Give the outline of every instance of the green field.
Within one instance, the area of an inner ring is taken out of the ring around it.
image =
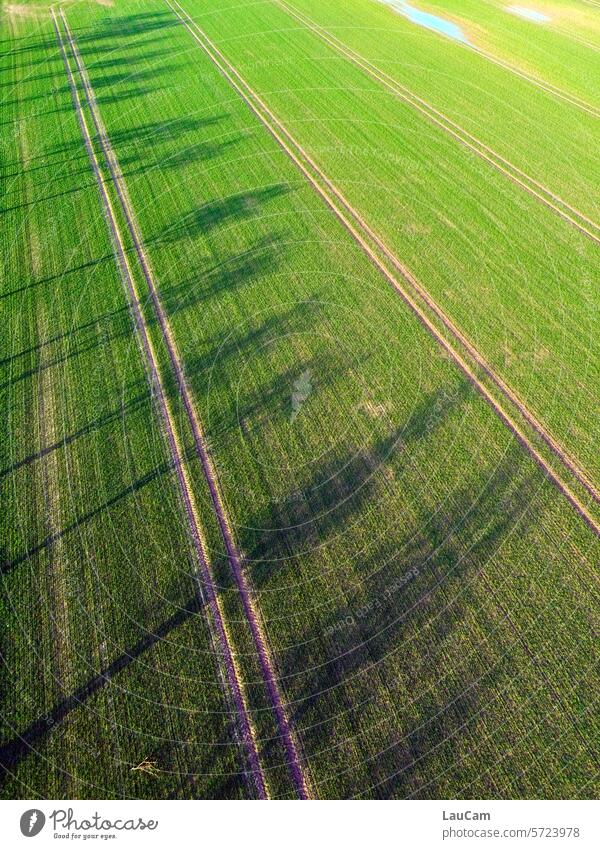
[[[551,20],[541,25],[509,14],[500,3],[447,0],[418,6],[461,27],[470,44],[455,42],[375,0],[143,0],[1,5],[2,179],[2,515],[0,754],[2,798],[593,798],[598,796],[599,438],[600,129],[600,27],[595,9],[576,0],[535,3]]]

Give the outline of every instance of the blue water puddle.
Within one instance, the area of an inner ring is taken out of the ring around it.
[[[549,22],[552,19],[547,15],[542,13],[525,7],[517,6],[507,6],[506,10],[521,17],[534,22],[541,23]]]
[[[422,11],[410,5],[402,0],[382,0],[388,5],[411,21],[428,29],[433,30],[457,41],[468,43],[468,40],[459,26],[450,21],[427,12]]]

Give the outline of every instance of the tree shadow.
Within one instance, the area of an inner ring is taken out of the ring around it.
[[[357,445],[355,451],[344,458],[338,457],[317,466],[312,473],[312,480],[305,482],[300,490],[294,489],[275,506],[275,515],[279,518],[278,526],[256,541],[249,551],[248,563],[260,565],[253,578],[260,589],[264,576],[268,581],[269,569],[275,568],[278,561],[287,559],[291,552],[302,552],[319,540],[325,540],[331,534],[345,527],[352,516],[360,514],[363,508],[372,498],[388,471],[389,459],[410,458],[410,448],[442,426],[447,416],[468,399],[473,390],[470,383],[464,378],[450,390],[442,388],[427,394],[412,409],[406,421],[390,430],[387,436],[379,438],[373,445]],[[269,505],[264,512],[256,514],[250,524],[254,529],[272,527],[273,506]],[[329,380],[334,381],[343,374],[338,370]],[[327,369],[319,368],[319,372],[327,373]],[[271,562],[276,565],[263,567]]]
[[[123,653],[73,693],[61,701],[48,713],[31,723],[22,733],[0,747],[0,767],[9,772],[23,758],[31,753],[37,753],[36,746],[41,745],[52,732],[56,731],[72,711],[82,706],[103,687],[109,683],[111,679],[189,619],[202,613],[203,603],[197,596],[193,596],[174,615],[163,621],[154,631],[149,632],[132,647]]]
[[[162,157],[159,151],[153,144],[152,151],[153,163],[139,164],[139,154],[127,155],[120,157],[125,176],[130,176],[145,173],[151,170],[165,171],[185,167],[195,162],[202,162],[214,159],[225,154],[228,149],[240,143],[244,137],[242,133],[238,133],[218,142],[204,141],[195,142],[187,147],[171,152],[167,149]]]
[[[477,602],[469,584],[477,582],[489,555],[496,550],[499,542],[518,525],[522,533],[536,520],[530,508],[531,487],[527,476],[518,481],[519,449],[515,448],[478,491],[460,489],[451,506],[432,514],[423,514],[415,531],[399,551],[392,541],[383,541],[360,564],[366,578],[354,588],[347,587],[346,603],[325,619],[321,635],[308,628],[287,655],[281,676],[302,680],[293,686],[299,697],[292,715],[309,751],[336,749],[341,725],[349,736],[369,734],[362,720],[371,705],[376,716],[383,716],[373,693],[375,681],[387,699],[394,701],[408,686],[418,719],[395,729],[390,721],[378,748],[370,752],[365,774],[377,798],[403,797],[415,791],[422,762],[444,747],[449,764],[459,759],[457,743],[466,726],[488,703],[481,703],[477,688],[482,684],[468,669],[447,671],[433,688],[423,689],[418,668],[399,664],[407,638],[414,642],[404,654],[418,661],[424,669],[445,669],[443,648]],[[502,686],[502,673],[490,664],[483,674],[485,691]],[[498,495],[511,492],[510,504],[502,513],[498,509]],[[311,668],[308,647],[321,640],[317,658]],[[365,792],[348,773],[344,779],[352,783],[349,795]]]
[[[94,43],[108,41],[112,45],[116,40],[127,39],[144,34],[153,33],[165,29],[169,29],[180,25],[179,21],[169,12],[155,11],[151,12],[147,11],[121,15],[108,15],[97,23],[87,26],[81,26],[76,29],[78,36],[78,41]],[[147,44],[148,40],[144,39],[143,43]]]
[[[314,470],[311,480],[298,489],[293,489],[276,504],[268,504],[249,521],[249,528],[254,529],[246,561],[252,572],[252,581],[257,590],[267,589],[272,576],[283,572],[292,576],[295,570],[294,560],[319,545],[325,544],[330,535],[342,533],[354,515],[359,515],[374,496],[380,484],[380,473],[390,455],[402,441],[402,428],[394,431],[385,439],[371,447],[357,446],[354,452],[344,458],[334,457]]]
[[[130,128],[115,129],[111,134],[111,140],[115,148],[131,144],[141,144],[147,147],[152,147],[158,143],[175,141],[188,134],[193,134],[205,128],[217,125],[228,117],[225,112],[201,118],[189,116],[162,121],[145,122]]]
[[[190,789],[184,798],[206,798],[222,800],[256,797],[256,789],[254,781],[249,772],[222,772],[221,758],[223,749],[230,749],[235,740],[235,746],[240,746],[238,730],[234,722],[228,722],[215,743],[209,746],[205,745],[201,746],[203,756],[198,759],[198,763],[184,776]],[[159,752],[156,757],[167,764],[172,757],[173,748],[171,744],[164,752]],[[181,798],[177,793],[170,793],[166,798],[172,799]],[[206,786],[207,781],[211,784],[208,790]]]
[[[232,256],[204,271],[197,277],[161,289],[161,302],[167,314],[171,316],[217,297],[224,292],[231,292],[248,283],[256,276],[277,269],[280,256],[280,250],[276,236],[267,236],[258,240],[241,254]],[[40,344],[36,344],[0,360],[0,367],[10,367],[21,359],[61,341],[72,342],[74,338],[89,331],[93,331],[79,348],[67,351],[47,362],[41,368],[45,369],[64,364],[69,359],[88,353],[98,347],[135,335],[129,306],[125,305],[118,309],[71,328],[67,331],[56,335]],[[66,270],[60,274],[48,277],[7,293],[3,297],[13,295],[87,269],[93,269],[108,261],[114,262],[114,255],[109,256]],[[41,367],[36,365],[5,381],[0,388],[9,386],[38,375]],[[234,341],[228,337],[227,341],[218,338],[214,338],[214,347],[225,357],[231,352]],[[203,369],[205,360],[211,360],[211,355],[194,361],[193,370]],[[109,330],[99,334],[98,329],[107,324],[112,325]],[[156,324],[156,318],[152,315],[147,318],[147,325]],[[127,253],[132,257],[135,250],[129,249]]]
[[[170,473],[172,469],[172,462],[162,464],[140,477],[122,490],[106,500],[100,505],[83,513],[76,519],[59,530],[49,535],[9,561],[0,564],[0,574],[5,575],[21,564],[52,546],[58,541],[122,501],[165,474]]]
[[[6,357],[0,359],[0,368],[11,365],[20,360],[58,343],[67,341],[71,342],[74,336],[93,331],[99,332],[103,325],[110,325],[115,319],[119,319],[128,312],[128,306],[124,305],[114,311],[97,316],[76,326],[47,338],[38,344],[32,345]],[[118,334],[106,332],[103,338],[106,342],[118,337]],[[114,257],[111,253],[106,259],[114,262]],[[84,267],[94,267],[97,263],[89,263]],[[71,271],[67,268],[66,275]],[[124,329],[124,324],[121,324],[121,329]]]
[[[353,567],[322,578],[329,586],[329,600],[317,607],[315,614],[288,612],[299,623],[298,637],[278,657],[279,672],[287,691],[291,719],[312,761],[322,760],[333,787],[345,783],[344,797],[360,794],[372,783],[371,795],[381,798],[409,795],[418,780],[420,763],[442,746],[452,752],[461,730],[482,708],[476,679],[466,670],[446,681],[443,689],[421,690],[418,669],[408,670],[396,661],[407,638],[413,641],[408,655],[427,668],[442,662],[443,650],[476,600],[472,588],[502,539],[518,527],[521,534],[535,522],[537,510],[531,504],[537,475],[514,442],[496,468],[473,485],[459,487],[433,512],[413,504],[417,519],[398,533],[396,516],[386,514],[401,469],[411,463],[411,450],[446,419],[454,405],[440,404],[440,392],[433,392],[422,401],[408,420],[368,447],[359,446],[342,460],[317,468],[298,499],[292,491],[284,502],[259,512],[252,524],[261,528],[276,513],[280,526],[258,537],[247,562],[256,591],[271,591],[274,573],[292,588],[298,579],[296,556],[308,551],[316,564],[320,546],[326,547],[342,534],[364,540]],[[378,746],[365,750],[366,768],[349,769],[342,742],[370,734],[364,718],[371,714],[380,722],[386,711],[377,704],[378,697],[394,703],[409,679],[419,721],[395,728],[390,716]],[[485,670],[485,691],[502,686],[503,673],[490,668]],[[461,384],[453,393],[453,404],[463,404],[472,389]],[[371,510],[380,529],[374,538],[361,530],[374,524],[365,518]]]
[[[233,293],[240,288],[248,285],[259,276],[276,270],[282,258],[282,246],[276,233],[260,238],[239,254],[228,256],[208,269],[204,270],[194,278],[184,280],[176,284],[161,287],[160,294],[162,304],[169,317],[215,298],[224,293]],[[223,356],[235,343],[232,335],[228,334],[229,343],[223,342]],[[222,340],[214,335],[211,346],[220,348]],[[195,369],[200,368],[206,357],[195,361]]]
[[[136,148],[130,155],[119,155],[119,160],[122,165],[134,163],[140,157],[139,146],[154,151],[157,144],[177,140],[188,134],[193,134],[206,127],[216,125],[228,116],[224,113],[202,118],[178,118],[166,121],[146,122],[131,128],[113,130],[110,134],[110,140],[115,149],[130,145]],[[4,169],[13,167],[13,171],[5,170],[2,177],[6,179],[20,177],[38,172],[44,172],[47,181],[49,164],[54,172],[62,166],[77,160],[88,163],[88,155],[78,135],[70,141],[63,141],[59,144],[50,146],[42,154],[27,157],[27,163],[40,161],[39,165],[24,169],[21,160],[5,160]],[[74,176],[91,173],[89,167],[68,172]],[[65,157],[57,161],[53,157]],[[61,173],[55,179],[62,179]]]
[[[124,311],[122,315],[123,319],[112,333],[103,335],[97,334],[74,350],[70,345],[68,350],[57,355],[52,358],[27,369],[15,376],[11,375],[9,379],[0,384],[0,390],[13,386],[24,380],[34,377],[38,377],[42,372],[64,365],[66,362],[88,354],[103,345],[132,334],[132,327],[128,316]],[[77,329],[75,328],[71,336],[76,335]]]
[[[91,62],[88,69],[94,68],[91,81],[99,106],[142,98],[168,84],[169,79],[180,65],[170,62],[154,66],[150,57],[164,54],[157,50],[147,51],[142,44],[142,49],[124,59],[107,57],[106,65],[102,57]],[[40,185],[46,187],[49,181],[48,170],[48,158],[58,154],[64,156],[64,164],[70,164],[74,158],[83,160],[86,156],[81,139],[51,147],[46,154],[46,167],[19,169],[19,176],[40,172]],[[36,111],[36,117],[64,112],[72,112],[71,89],[66,79],[60,86],[53,87],[50,93],[54,96],[61,95],[65,97],[65,106],[54,105],[50,110]],[[79,183],[73,188],[31,199],[26,203],[4,206],[2,211],[6,212],[50,201],[79,191],[83,188]],[[23,105],[47,102],[49,92],[22,95],[18,100],[6,101],[2,104],[7,111],[14,104],[21,109]],[[192,158],[210,158],[218,155],[221,146],[208,143],[204,146],[198,145],[198,150],[190,150],[188,160]],[[109,32],[113,33],[113,24],[107,21],[93,28],[95,45],[98,40],[105,46],[106,26]],[[185,158],[180,158],[176,155],[167,158],[168,167],[177,167],[185,162]],[[69,170],[69,177],[75,177],[90,171],[83,168]],[[50,183],[58,165],[54,162],[50,177]],[[85,37],[81,54],[85,54]],[[61,63],[61,74],[64,79],[64,70]],[[155,127],[156,134],[160,135],[159,127]],[[142,29],[146,17],[142,16]],[[235,140],[230,140],[227,144],[234,144]],[[133,156],[129,164],[136,162]],[[124,32],[128,28],[125,21]]]
[[[0,44],[6,44],[11,46],[6,51],[6,55],[19,54],[29,52],[34,52],[38,50],[46,50],[54,47],[55,43],[53,39],[49,38],[43,38],[31,43],[15,49],[14,45],[19,42],[27,41],[31,42],[31,39],[35,36],[31,33],[21,36],[11,36],[6,39],[0,39]],[[0,67],[0,72],[8,71],[8,68]]]
[[[115,258],[112,252],[101,257],[92,259],[82,263],[68,267],[55,274],[48,275],[41,278],[7,291],[0,294],[0,300],[23,294],[35,288],[57,282],[62,282],[70,275],[82,272],[91,273],[90,270],[94,269],[107,262],[114,263]]]
[[[9,475],[20,469],[44,458],[55,451],[63,449],[84,436],[96,431],[100,431],[104,427],[122,419],[126,413],[130,413],[147,403],[149,396],[148,391],[138,395],[126,403],[98,416],[76,430],[66,435],[59,440],[36,451],[0,470],[0,479]]]
[[[128,55],[125,57],[115,57],[110,54],[103,55],[98,59],[87,64],[88,69],[92,69],[100,66],[103,70],[120,69],[130,69],[132,64],[142,60],[149,63],[165,58],[165,54],[164,50],[148,50],[143,47],[143,54],[141,58],[135,55]]]
[[[160,237],[161,241],[169,242],[187,238],[193,238],[206,233],[232,220],[241,221],[260,215],[262,205],[289,192],[290,188],[285,184],[279,183],[272,185],[237,193],[226,197],[213,200],[196,209],[183,215],[180,220],[168,227]]]

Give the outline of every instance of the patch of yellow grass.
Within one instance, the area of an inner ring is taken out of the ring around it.
[[[17,18],[29,17],[30,18],[39,18],[48,14],[48,9],[40,6],[30,6],[22,4],[6,4],[3,8],[5,13],[10,17]]]

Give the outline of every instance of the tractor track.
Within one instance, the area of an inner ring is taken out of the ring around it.
[[[404,102],[422,114],[431,122],[478,156],[583,234],[600,245],[600,225],[570,204],[542,183],[523,171],[470,133],[437,108],[383,71],[367,59],[303,13],[301,13],[285,0],[273,0],[273,2],[311,31],[323,41],[358,67]]]
[[[464,359],[449,343],[420,304],[383,262],[376,249],[368,244],[368,238],[396,269],[452,335],[466,350],[480,368],[493,380],[494,384],[513,405],[518,412],[591,497],[600,505],[600,493],[585,474],[506,385],[455,327],[449,318],[429,296],[414,277],[391,252],[312,159],[216,46],[193,20],[177,0],[164,0],[249,108],[258,118],[348,231],[370,260],[400,295],[420,321],[480,393],[502,421],[594,533],[600,537],[600,525],[580,499],[561,478],[502,407]]]
[[[309,797],[308,785],[301,764],[296,744],[280,693],[268,645],[242,564],[242,557],[237,548],[218,481],[218,476],[208,449],[204,432],[190,393],[174,338],[157,290],[149,260],[144,249],[142,237],[120,167],[101,119],[93,91],[62,9],[61,15],[84,90],[86,99],[111,177],[114,184],[144,278],[146,282],[156,317],[169,358],[176,382],[192,431],[196,453],[201,464],[226,551],[258,658],[261,672],[287,758],[287,764],[297,795],[304,800]]]
[[[197,577],[197,585],[202,598],[206,592],[213,625],[217,633],[223,665],[237,715],[242,739],[245,746],[248,760],[259,798],[269,798],[259,758],[253,730],[215,588],[208,564],[203,537],[192,490],[183,459],[183,455],[159,370],[157,358],[143,317],[134,279],[111,200],[93,146],[92,138],[87,124],[55,10],[52,8],[52,17],[76,112],[90,162],[97,182],[106,219],[109,227],[118,264],[135,324],[139,346],[145,360],[152,393],[162,421],[174,468],[200,573]],[[79,68],[71,34],[62,10],[60,14],[71,51]],[[86,80],[81,79],[88,106],[93,117]]]

